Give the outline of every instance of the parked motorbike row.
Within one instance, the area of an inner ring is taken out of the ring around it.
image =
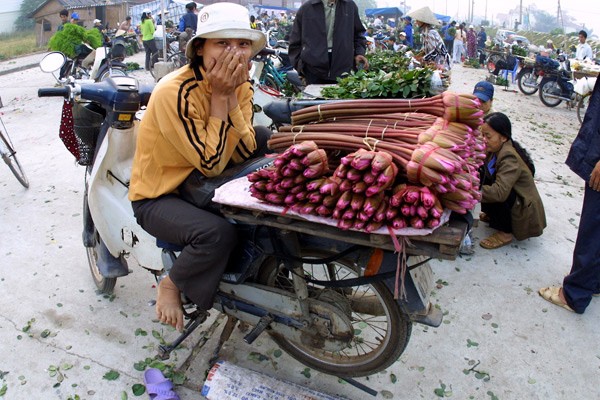
[[[293,223],[282,223],[278,217],[267,223],[265,219],[242,215],[212,202],[211,209],[228,217],[238,230],[239,243],[219,286],[214,308],[230,317],[226,327],[230,332],[238,321],[254,326],[244,339],[250,344],[263,332],[267,332],[281,348],[299,361],[314,369],[340,377],[367,376],[383,370],[398,359],[409,342],[413,321],[434,327],[441,325],[442,313],[428,301],[434,281],[431,267],[424,261],[410,256],[408,270],[404,276],[405,298],[393,299],[397,281],[398,256],[393,242],[385,243],[362,235],[352,235],[334,228],[328,231],[323,225],[295,230]],[[154,85],[140,85],[134,77],[112,76],[96,83],[84,82],[71,79],[61,87],[39,89],[39,96],[64,97],[73,108],[76,141],[85,142],[90,153],[85,168],[83,199],[83,244],[87,252],[89,268],[96,286],[101,293],[112,293],[118,278],[128,274],[130,267],[139,266],[149,271],[158,282],[167,274],[181,249],[168,243],[159,243],[136,223],[127,195],[140,115],[139,110],[148,103]],[[196,190],[211,193],[223,183],[269,165],[273,159],[260,158],[227,170],[217,178],[205,179]],[[189,320],[181,336],[169,345],[161,345],[158,356],[164,359],[200,324],[200,314],[192,308],[185,311]],[[64,65],[65,59],[56,53],[51,53],[39,64],[44,72],[56,72]],[[365,277],[365,268],[379,266],[377,275]],[[466,228],[462,226],[457,230],[463,232],[454,244],[457,249]]]
[[[576,78],[575,72],[571,70],[569,61],[564,54],[559,54],[557,60],[537,54],[534,58],[522,58],[520,67],[516,79],[519,90],[526,95],[531,95],[538,93],[541,103],[548,107],[556,107],[564,101],[567,102],[568,107],[576,109],[579,122],[583,121],[590,94],[597,79],[592,77],[584,77]],[[496,63],[503,58],[502,54],[492,52],[487,55],[486,64],[489,72],[493,71]]]

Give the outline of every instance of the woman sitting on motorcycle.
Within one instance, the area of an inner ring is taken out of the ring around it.
[[[512,139],[512,131],[510,119],[503,113],[495,112],[484,117],[484,123],[480,128],[486,143],[486,160],[480,171],[482,196],[481,203],[482,212],[479,218],[484,222],[489,222],[490,227],[499,231],[480,241],[480,246],[487,249],[495,249],[511,243],[514,238],[520,240],[541,235],[546,223],[544,208],[533,179],[535,168],[528,152]]]
[[[264,47],[266,39],[262,32],[250,28],[248,11],[245,7],[231,3],[216,3],[203,8],[198,18],[197,33],[187,45],[186,54],[191,63],[161,79],[153,91],[147,110],[140,125],[130,184],[129,195],[137,221],[148,232],[161,240],[184,247],[169,273],[158,285],[156,311],[159,321],[183,330],[183,314],[181,293],[201,310],[212,308],[214,294],[236,242],[236,235],[234,227],[222,217],[187,202],[178,195],[178,187],[196,170],[206,177],[218,176],[229,163],[239,163],[266,150],[266,144],[270,131],[265,128],[255,130],[252,125],[253,113],[253,91],[248,70],[250,59]]]

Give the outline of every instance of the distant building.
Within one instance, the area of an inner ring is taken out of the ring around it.
[[[3,0],[0,4],[0,33],[11,33],[14,29],[14,23],[20,15],[20,7],[23,0]]]
[[[148,2],[145,0],[112,0],[108,1],[88,0],[46,0],[32,12],[28,15],[35,20],[36,43],[40,46],[45,46],[48,42],[50,38],[56,31],[61,22],[59,16],[60,10],[65,9],[69,10],[69,15],[73,12],[77,12],[80,17],[80,25],[90,29],[93,25],[93,19],[100,19],[104,25],[108,24],[108,28],[112,29],[116,28],[118,23],[122,22],[129,13],[129,8],[135,5]]]

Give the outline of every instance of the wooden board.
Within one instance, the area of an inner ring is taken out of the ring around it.
[[[270,226],[316,236],[334,239],[350,243],[394,251],[395,249],[392,238],[388,235],[371,234],[357,231],[345,231],[335,227],[307,221],[295,216],[277,214],[265,211],[255,211],[221,204],[221,212],[228,218],[249,224]],[[466,232],[467,226],[466,222],[450,221],[449,223],[436,229],[433,233],[423,236],[405,236],[411,243],[407,249],[407,254],[414,255],[421,255],[436,258],[451,260],[455,260],[463,238]]]

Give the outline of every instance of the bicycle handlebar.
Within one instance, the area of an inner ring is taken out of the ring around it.
[[[38,97],[62,97],[66,98],[70,97],[71,89],[68,85],[64,87],[56,88],[42,88],[38,89]]]

